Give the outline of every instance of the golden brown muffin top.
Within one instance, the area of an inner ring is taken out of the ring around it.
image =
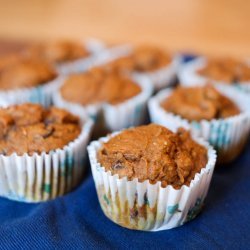
[[[207,62],[206,66],[199,70],[198,71],[199,74],[214,80],[221,81],[224,83],[228,84],[239,83],[243,82],[250,81],[250,66],[243,62],[242,61],[230,58],[214,58],[216,59],[211,59]]]
[[[230,117],[239,114],[240,110],[235,103],[225,96],[219,93],[215,88],[210,85],[207,85],[203,87],[179,87],[173,91],[169,97],[162,101],[161,106],[167,111],[186,119],[190,121],[199,121],[204,119],[207,120],[217,119]]]
[[[94,68],[84,73],[71,75],[66,81],[63,85],[60,90],[62,96],[65,100],[83,105],[93,104],[106,102],[112,104],[117,104],[125,101],[137,95],[141,92],[141,88],[135,83],[127,77],[120,73],[119,72],[100,67],[98,68]]]
[[[33,56],[41,58],[52,63],[61,63],[79,59],[86,57],[90,54],[84,46],[80,43],[72,41],[63,40],[61,41],[54,42],[43,44],[37,45],[30,48],[26,51],[26,53],[33,57]]]
[[[21,61],[19,60],[22,60],[22,57],[20,53],[11,53],[9,54],[5,54],[7,55],[0,56],[0,72],[6,68],[7,68]]]
[[[168,65],[171,61],[172,60],[170,55],[169,55],[164,51],[158,48],[154,47],[147,46],[144,46],[136,48],[132,54],[115,60],[107,65],[109,67],[115,68],[117,70],[128,71],[145,72],[149,72],[157,70],[162,68]]]
[[[107,142],[103,144],[97,155],[99,161],[106,171],[110,171],[113,175],[118,174],[119,178],[126,177],[130,180],[137,178],[141,182],[148,180],[153,184],[160,180],[162,187],[171,185],[178,190],[183,185],[189,185],[194,178],[195,174],[200,172],[206,165],[208,160],[206,148],[193,141],[189,133],[181,128],[176,134],[166,128],[155,124],[149,124],[151,125],[141,126],[136,128],[128,129],[113,137]]]
[[[52,150],[64,148],[63,147],[77,138],[81,131],[79,120],[79,118],[64,110],[54,107],[47,109],[44,108],[40,105],[27,103],[25,104],[17,105],[6,108],[0,108],[0,154],[9,155],[16,152],[19,156],[25,153],[29,154],[46,152],[47,153]]]
[[[46,83],[56,78],[57,74],[55,70],[51,65],[46,62],[35,59],[23,59],[9,67],[3,69],[0,73],[0,90],[7,90],[25,88],[29,88],[38,86]]]

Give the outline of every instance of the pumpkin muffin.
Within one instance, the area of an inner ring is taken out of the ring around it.
[[[59,64],[60,63],[70,62],[76,60],[84,58],[90,55],[90,52],[85,48],[83,44],[77,42],[71,41],[63,40],[61,41],[54,42],[48,43],[46,43],[34,46],[26,51],[27,55],[38,57],[50,62],[53,63]]]
[[[111,135],[92,142],[88,148],[92,171],[100,204],[105,215],[114,222],[120,225],[131,229],[151,231],[164,230],[179,226],[192,219],[199,213],[207,193],[214,167],[216,158],[214,150],[202,140],[193,139],[189,133],[183,129],[179,129],[177,133],[172,132],[166,128],[155,124],[132,128]]]
[[[54,68],[49,64],[47,62],[35,59],[22,59],[12,65],[8,67],[4,67],[4,68],[0,73],[0,90],[13,90],[17,89],[37,87],[38,86],[43,85],[53,80],[58,76]]]
[[[179,87],[171,93],[172,94],[162,101],[161,105],[165,110],[188,120],[189,121],[200,121],[204,119],[209,121],[213,119],[222,119],[237,115],[240,113],[240,110],[235,103],[225,96],[218,92],[215,88],[210,85],[207,85],[203,87]]]
[[[171,56],[164,51],[160,49],[155,47],[145,46],[140,46],[142,47],[137,47],[131,54],[125,57],[120,58],[110,63],[108,66],[109,67],[115,68],[117,70],[142,73],[151,72],[158,70],[165,67],[170,63],[172,59]]]
[[[1,130],[0,139],[0,153],[6,155],[10,155],[13,153],[20,155],[27,153],[30,155],[34,153],[51,152],[49,151],[61,148],[77,138],[81,131],[79,123],[79,119],[75,116],[64,110],[54,107],[45,110],[41,105],[28,103],[3,109],[0,109],[0,126]]]
[[[83,73],[69,75],[64,81],[58,91],[54,96],[53,100],[55,105],[79,113],[87,113],[91,118],[95,120],[95,124],[94,135],[99,137],[108,133],[109,132],[119,130],[124,128],[142,124],[146,118],[147,101],[152,94],[153,90],[151,82],[146,78],[127,75],[122,72],[105,67],[95,67]]]
[[[151,125],[143,126],[127,130],[111,138],[108,142],[104,143],[98,154],[98,160],[103,167],[113,175],[118,174],[120,178],[127,177],[129,181],[136,178],[141,182],[149,180],[152,185],[159,181],[161,182],[162,187],[166,187],[167,185],[171,185],[177,189],[180,189],[182,185],[189,185],[196,173],[199,173],[202,168],[206,166],[207,160],[207,151],[204,147],[193,141],[188,132],[181,129],[175,134],[166,128],[152,123]]]
[[[207,60],[207,61],[206,65],[202,68],[198,70],[198,74],[205,77],[209,79],[218,81],[222,83],[228,84],[243,83],[249,81],[250,81],[250,66],[246,63],[242,61],[231,58],[216,58],[214,59]]]
[[[79,184],[82,180],[85,168],[85,150],[90,136],[93,123],[92,121],[81,116],[80,118],[65,110],[53,107],[47,109],[42,106],[37,104],[26,103],[0,109],[0,164],[1,168],[0,177],[1,182],[0,191],[0,196],[24,202],[39,202],[58,197],[70,191]]]
[[[107,103],[115,105],[123,102],[137,95],[141,92],[140,86],[135,83],[130,79],[119,72],[111,70],[104,68],[93,68],[87,72],[80,74],[71,75],[64,83],[60,90],[61,95],[65,100],[83,105],[83,106],[93,104],[103,103]]]

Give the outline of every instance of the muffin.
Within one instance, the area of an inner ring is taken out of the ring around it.
[[[7,198],[28,202],[38,202],[54,198],[72,190],[82,179],[84,167],[83,163],[84,157],[84,153],[90,134],[93,121],[81,119],[65,110],[54,107],[46,109],[37,104],[26,103],[0,109],[0,126],[1,130],[0,137],[0,144],[1,172],[0,176],[1,182],[0,195]]]
[[[79,59],[84,58],[90,55],[90,52],[85,48],[83,44],[77,42],[64,40],[60,41],[48,43],[41,44],[33,46],[27,50],[27,53],[29,53],[33,56],[39,57],[45,60],[55,64],[73,61]]]
[[[142,47],[137,47],[125,56],[122,56],[106,65],[108,67],[114,68],[116,70],[139,75],[145,75],[150,79],[153,84],[155,89],[158,90],[162,88],[170,85],[175,81],[176,71],[179,61],[179,59],[174,57],[163,50],[156,47],[148,46],[140,46]]]
[[[169,97],[162,101],[161,107],[167,111],[180,116],[190,122],[195,121],[207,120],[210,121],[213,119],[223,119],[234,116],[240,114],[240,110],[238,106],[231,100],[227,97],[223,95],[213,87],[210,85],[206,85],[203,87],[191,87],[187,88],[183,87],[178,87]]]
[[[237,84],[237,83],[250,81],[250,65],[247,65],[247,63],[231,58],[218,58],[214,59],[208,60],[206,66],[198,70],[198,74],[211,80],[213,80],[221,82],[225,84]]]
[[[248,137],[250,129],[250,125],[249,100],[246,94],[235,92],[232,88],[217,86],[216,88],[210,85],[206,85],[202,87],[180,87],[175,90],[164,90],[154,97],[149,102],[149,109],[151,121],[165,126],[173,130],[180,126],[190,129],[195,134],[203,137],[214,146],[218,153],[218,159],[220,163],[226,163],[231,161],[237,157],[243,149]]]
[[[132,229],[154,231],[168,229],[179,226],[196,216],[200,210],[206,196],[214,168],[216,157],[214,150],[207,144],[203,141],[199,139],[193,139],[187,131],[180,129],[175,133],[162,126],[154,124],[129,129],[111,135],[91,143],[88,149],[91,166],[94,179],[100,204],[106,216],[119,225]]]
[[[93,42],[80,43],[75,41],[65,40],[58,40],[60,41],[43,43],[36,45],[32,46],[28,49],[25,52],[27,56],[40,58],[55,65],[58,71],[64,74],[75,73],[79,72],[84,71],[91,66],[94,62],[94,54],[101,51],[100,45],[93,44]]]
[[[29,59],[20,57],[14,61],[5,64],[0,71],[0,98],[8,104],[12,104],[28,102],[39,103],[48,106],[51,104],[53,91],[55,91],[58,86],[59,79],[58,79],[56,71],[53,66],[44,61],[37,59]]]
[[[216,84],[228,85],[233,87],[237,87],[237,89],[241,89],[247,91],[245,92],[250,92],[250,64],[246,61],[241,60],[228,57],[216,58],[208,58],[208,59],[200,57],[186,64],[180,72],[179,76],[181,84],[189,86],[196,84],[200,85],[205,83],[209,81]]]
[[[72,75],[67,78],[60,88],[54,99],[56,105],[72,110],[81,109],[85,110],[91,117],[98,121],[95,123],[100,127],[113,131],[141,123],[145,117],[146,103],[152,92],[152,86],[145,78],[139,77],[131,78],[118,71],[104,67],[96,67],[84,73]]]

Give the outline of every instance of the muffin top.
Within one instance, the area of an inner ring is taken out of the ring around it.
[[[1,56],[0,57],[0,71],[1,71],[19,62],[22,58],[21,54],[19,53],[10,53],[12,54],[8,54]]]
[[[160,180],[162,188],[171,185],[178,190],[183,185],[189,185],[194,178],[195,174],[200,172],[200,170],[206,166],[208,160],[206,148],[193,141],[189,133],[183,129],[180,129],[176,134],[166,128],[155,124],[149,124],[151,125],[141,126],[136,128],[128,129],[113,137],[107,142],[103,144],[97,155],[99,161],[106,171],[110,171],[113,175],[117,174],[121,178],[126,176],[129,180],[136,178],[141,182],[148,180],[153,184]]]
[[[29,154],[46,152],[47,153],[52,150],[63,148],[67,144],[75,139],[80,134],[81,130],[79,119],[65,110],[54,107],[45,110],[41,105],[25,103],[27,104],[16,105],[6,108],[0,108],[0,154],[9,155],[13,153],[20,155],[27,153]]]
[[[172,60],[170,55],[169,55],[164,51],[158,48],[154,47],[147,46],[143,46],[135,49],[132,54],[125,57],[120,58],[110,63],[109,66],[114,68],[117,70],[128,71],[145,72],[149,72],[157,70],[162,68],[169,64]]]
[[[37,45],[30,48],[26,51],[26,53],[32,56],[38,57],[43,59],[52,63],[59,63],[68,62],[74,60],[75,60],[86,57],[90,54],[86,48],[80,43],[72,41],[62,40],[63,41],[54,42],[43,44]]]
[[[162,101],[161,105],[165,110],[188,120],[191,121],[210,120],[230,117],[239,114],[240,110],[235,103],[225,96],[219,93],[215,88],[210,85],[207,85],[203,87],[179,87],[172,92],[166,99]]]
[[[227,84],[239,83],[243,82],[250,81],[250,66],[246,64],[247,63],[235,59],[229,58],[216,58],[214,59],[208,60],[206,66],[199,70],[198,71],[199,74],[208,78],[211,79],[215,80],[220,81]]]
[[[55,69],[49,64],[47,62],[35,59],[22,59],[17,62],[9,67],[4,68],[0,73],[0,90],[7,90],[25,88],[29,88],[38,86],[46,83],[54,79],[57,75]]]
[[[114,105],[125,101],[137,95],[141,92],[141,88],[135,83],[126,76],[117,71],[110,70],[106,68],[94,68],[84,73],[71,75],[66,81],[63,85],[60,90],[62,96],[65,100],[83,105],[93,104],[106,102]]]

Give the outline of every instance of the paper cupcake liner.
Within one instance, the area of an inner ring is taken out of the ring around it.
[[[217,150],[219,162],[224,163],[229,162],[236,158],[241,152],[247,142],[250,130],[250,101],[247,95],[241,92],[235,90],[230,87],[220,86],[215,86],[219,92],[228,97],[236,103],[242,112],[238,115],[223,119],[214,119],[210,121],[204,120],[197,122],[191,122],[178,116],[164,110],[161,106],[161,102],[171,94],[173,90],[171,89],[160,91],[155,97],[151,98],[148,104],[151,121],[162,125],[174,131],[179,127],[183,127],[191,130],[194,135],[203,137],[206,140]]]
[[[61,85],[59,84],[63,81],[63,77],[57,77],[57,78],[49,82],[34,88],[25,88],[21,89],[4,91],[0,91],[0,105],[2,106],[6,106],[14,104],[19,104],[27,102],[36,103],[38,103],[46,107],[49,107],[52,103],[52,97],[53,93],[57,91],[57,88]]]
[[[55,105],[66,109],[70,111],[75,111],[79,113],[87,113],[90,117],[96,121],[96,126],[99,126],[99,129],[102,129],[110,131],[115,131],[124,128],[132,126],[140,125],[145,120],[146,116],[147,106],[147,102],[152,94],[153,88],[151,84],[147,78],[140,76],[135,76],[131,78],[141,87],[142,91],[136,96],[126,101],[116,105],[106,104],[102,104],[82,106],[74,103],[69,102],[63,99],[59,91],[54,95],[54,101]]]
[[[170,64],[166,66],[165,67],[155,71],[147,73],[135,73],[133,74],[141,76],[140,75],[148,77],[150,81],[151,81],[153,85],[155,90],[158,91],[161,89],[171,86],[175,83],[177,75],[178,68],[180,67],[181,61],[181,57],[179,56],[175,56]]]
[[[89,119],[84,122],[83,121],[82,130],[78,138],[71,142],[62,149],[53,150],[48,153],[36,154],[29,155],[26,153],[20,156],[15,153],[9,156],[0,155],[0,196],[19,201],[26,202],[40,202],[55,198],[64,194],[70,191],[79,184],[83,176],[85,168],[84,163],[86,155],[86,150],[93,124],[92,120]]]
[[[92,172],[99,200],[101,207],[106,216],[114,222],[125,228],[148,231],[157,231],[169,229],[180,226],[196,217],[200,211],[205,198],[207,194],[214,168],[216,159],[215,151],[205,142],[198,137],[194,140],[203,145],[208,149],[208,162],[205,168],[195,175],[189,186],[184,185],[178,191],[169,184],[166,188],[161,187],[161,183],[150,184],[148,180],[140,183],[137,178],[129,182],[126,177],[119,179],[118,175],[112,175],[110,171],[106,171],[97,160],[97,152],[101,147],[102,143],[108,141],[110,138],[118,133],[115,133],[110,136],[98,140],[93,142],[88,146],[88,150]]]
[[[213,80],[202,76],[197,73],[198,70],[201,69],[206,66],[207,60],[203,57],[199,57],[185,64],[181,67],[179,68],[178,75],[179,80],[181,85],[186,86],[190,86],[199,85],[201,86],[209,82],[211,82],[217,85],[219,85],[229,87],[229,86],[237,90],[240,90],[246,93],[250,93],[250,80],[249,82],[245,82],[234,84],[224,83],[220,81]]]

